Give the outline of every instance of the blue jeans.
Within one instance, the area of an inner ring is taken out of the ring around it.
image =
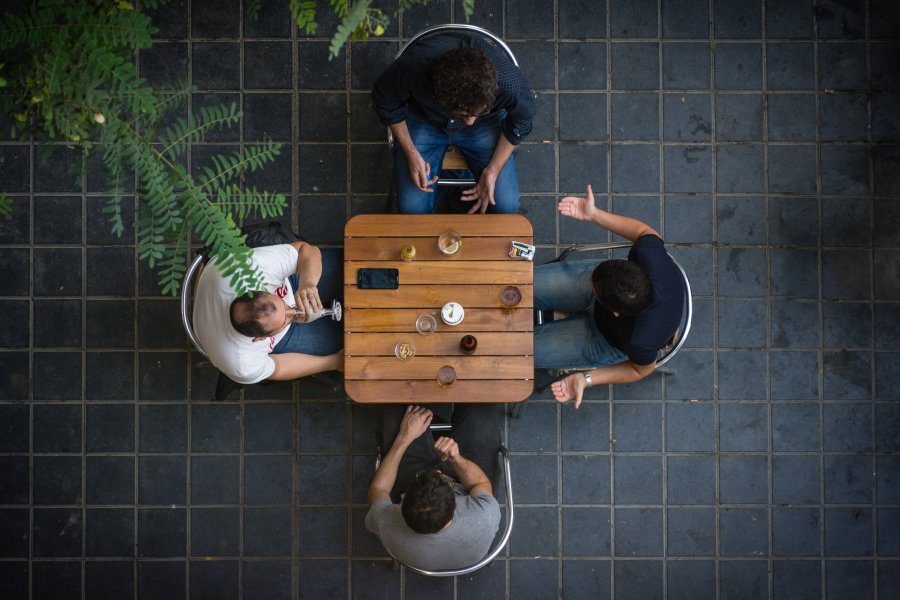
[[[501,124],[507,113],[501,110],[499,114],[484,118],[472,126],[466,127],[457,133],[449,134],[410,111],[406,121],[411,139],[426,163],[430,164],[430,173],[432,177],[440,173],[443,159],[449,144],[457,145],[465,158],[477,182],[492,157],[501,133]],[[438,196],[437,192],[423,192],[414,184],[410,175],[406,157],[399,145],[394,145],[394,177],[397,187],[399,212],[407,214],[431,214],[436,212]],[[506,163],[497,178],[494,191],[495,205],[488,207],[491,213],[517,214],[519,207],[519,191],[514,154]]]
[[[597,260],[574,260],[540,265],[534,268],[534,301],[536,309],[566,311],[571,315],[563,320],[552,321],[536,327],[534,343],[535,355],[535,368],[571,368],[586,369],[616,364],[627,360],[627,355],[609,342],[599,330],[594,320],[594,305],[595,299],[589,278],[598,264]]]
[[[341,322],[334,321],[329,317],[324,317],[308,324],[292,322],[287,333],[275,347],[272,354],[297,353],[325,356],[338,352],[343,346],[343,327]],[[323,272],[317,287],[323,306],[329,307],[333,298],[343,302],[343,250],[335,248],[321,248]],[[296,273],[289,278],[293,291],[297,290],[300,276]]]

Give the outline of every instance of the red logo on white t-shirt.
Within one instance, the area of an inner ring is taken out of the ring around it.
[[[286,283],[282,283],[275,291],[274,293],[283,299],[287,296],[289,291]]]

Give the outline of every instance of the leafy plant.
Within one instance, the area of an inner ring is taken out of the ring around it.
[[[329,59],[336,58],[348,41],[366,40],[371,36],[382,36],[390,22],[390,18],[381,9],[372,6],[372,0],[328,0],[330,7],[340,21],[329,45]],[[318,0],[289,0],[289,6],[292,16],[298,27],[308,35],[314,35],[318,29],[317,18]],[[415,5],[426,5],[430,0],[400,0],[395,14],[399,14]],[[250,18],[257,19],[261,8],[262,0],[248,0],[247,11]],[[474,12],[474,0],[463,0],[462,5],[465,18],[467,22]]]
[[[189,145],[202,140],[211,130],[237,124],[242,115],[235,105],[206,107],[163,128],[161,124],[168,113],[182,104],[193,90],[186,84],[163,90],[153,89],[138,73],[134,63],[135,51],[151,46],[151,37],[156,31],[149,18],[124,0],[39,0],[31,14],[5,13],[0,21],[0,50],[7,60],[0,68],[0,109],[14,117],[13,135],[42,134],[52,140],[67,141],[87,157],[98,153],[112,184],[111,197],[104,209],[114,233],[120,236],[124,231],[121,210],[124,180],[129,170],[136,175],[139,206],[135,225],[138,256],[158,272],[162,293],[176,295],[182,282],[192,231],[211,251],[220,269],[238,293],[261,287],[261,274],[248,263],[249,251],[236,222],[249,217],[269,218],[281,215],[287,203],[282,195],[262,192],[242,184],[246,173],[258,170],[279,155],[281,146],[268,141],[246,147],[232,155],[216,155],[195,176],[184,165],[184,155]],[[11,210],[11,198],[0,192],[0,212]],[[144,6],[155,7],[166,0],[144,0]]]

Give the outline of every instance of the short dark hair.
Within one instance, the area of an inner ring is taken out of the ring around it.
[[[602,305],[612,311],[628,316],[636,315],[649,306],[653,299],[652,283],[644,270],[636,263],[632,261],[616,259],[601,262],[592,273],[591,282],[596,296]]]
[[[436,533],[445,527],[452,519],[455,509],[455,495],[454,491],[442,474],[437,469],[430,469],[420,475],[409,484],[402,501],[401,511],[407,525],[417,533],[426,534]]]
[[[270,333],[260,324],[259,319],[275,312],[276,306],[264,291],[255,291],[246,293],[236,298],[232,303],[230,309],[230,318],[233,328],[241,334],[250,337],[261,337],[266,336]]]
[[[447,52],[438,58],[431,70],[432,90],[435,97],[448,110],[473,115],[492,108],[499,90],[497,74],[487,54],[479,48],[464,47]]]

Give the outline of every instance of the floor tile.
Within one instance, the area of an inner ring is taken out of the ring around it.
[[[270,455],[255,455],[244,457],[244,502],[248,504],[286,504],[291,501],[292,491],[292,462],[290,456]]]
[[[872,510],[868,508],[825,508],[825,553],[830,556],[872,556],[874,551],[873,530],[874,532]]]
[[[143,505],[158,505],[185,504],[187,499],[187,462],[184,456],[145,456],[140,457],[138,461],[138,502]]]
[[[199,89],[208,90],[235,90],[240,89],[241,70],[240,59],[241,48],[238,42],[200,42],[192,44],[191,50],[192,56],[192,81]]]
[[[715,563],[711,561],[689,560],[691,561],[668,561],[667,566],[667,597],[673,600],[681,599],[685,600],[697,597],[714,597],[716,584]]]
[[[134,400],[134,368],[134,352],[119,351],[117,352],[86,352],[86,400]]]
[[[667,471],[667,491],[666,500],[669,505],[696,504],[712,504],[715,500],[715,458],[708,455],[689,455],[687,456],[669,456],[666,461]]]
[[[768,188],[771,193],[814,194],[816,190],[816,147],[811,145],[798,145],[794,146],[769,146],[767,167],[768,173]]]
[[[719,525],[720,553],[725,556],[763,556],[768,554],[768,537],[769,525],[768,510],[760,508],[721,508],[719,514]],[[722,563],[723,575],[725,568],[726,563]]]
[[[80,457],[49,456],[40,456],[33,459],[32,474],[32,502],[37,505],[69,505],[81,503],[84,496],[82,488],[82,461]]]
[[[763,140],[764,106],[764,99],[762,95],[750,93],[719,93],[716,97],[716,139],[722,141],[759,141]]]
[[[759,351],[733,352],[725,351],[719,353],[718,369],[719,385],[718,395],[720,400],[764,400],[766,395],[766,359],[765,354]]]
[[[730,504],[756,504],[767,503],[768,497],[767,460],[765,456],[742,455],[726,455],[721,457],[719,462],[720,492],[720,502]]]
[[[871,396],[871,380],[869,376],[871,368],[871,355],[867,352],[843,350],[839,351],[828,351],[823,354],[824,377],[823,382],[824,398],[828,400],[869,400]]]
[[[813,74],[814,50],[812,43],[802,42],[769,42],[766,47],[766,82],[769,89],[776,90],[795,90],[812,89],[816,86]]]
[[[127,557],[134,556],[134,508],[90,508],[85,510],[84,533],[84,556],[110,557],[114,556]]]
[[[237,600],[239,596],[239,561],[191,561],[190,566],[190,592],[191,598],[200,598],[214,600]]]
[[[135,489],[134,482],[135,462],[133,456],[88,456],[85,460],[85,503],[98,505],[115,504],[133,504],[135,500]]]
[[[101,597],[105,594],[122,597],[132,594],[134,589],[134,563],[130,561],[94,561],[85,563],[84,579],[85,583],[85,595],[92,597]]]
[[[243,572],[244,597],[248,600],[261,600],[270,598],[274,600],[287,600],[291,598],[292,590],[291,563],[286,560],[255,560],[243,562]],[[310,581],[315,585],[321,585],[325,591],[322,595],[313,597],[331,597],[332,590],[336,597],[342,590],[346,595],[346,564],[343,560],[338,563],[342,570],[335,569],[333,564],[328,561],[315,561],[311,564],[322,577],[301,577],[301,586]],[[301,573],[305,572],[305,565],[301,561]],[[306,597],[302,592],[300,597]]]
[[[773,562],[772,574],[774,598],[795,598],[799,600],[812,600],[821,596],[821,565],[819,561],[779,560]]]
[[[871,458],[863,456],[843,455],[825,455],[824,460],[824,482],[825,502],[830,504],[871,503],[873,495],[873,479]]]
[[[633,561],[614,561],[615,593],[614,597],[623,600],[637,600],[649,598],[659,598],[663,596],[663,562],[658,560],[637,560]]]
[[[615,538],[615,555],[623,557],[650,556],[660,556],[663,552],[663,514],[662,509],[654,508],[621,508],[616,510],[614,516]]]
[[[820,540],[821,517],[819,508],[798,508],[772,507],[773,533],[773,556],[782,556],[799,557],[806,556],[818,556],[821,550]]]
[[[32,566],[32,593],[31,597],[35,600],[63,600],[76,599],[82,584],[81,565],[78,561],[66,561],[54,562],[35,561]]]
[[[772,400],[789,400],[793,401],[812,400],[817,400],[819,396],[819,360],[816,352],[807,352],[772,352],[770,363],[770,391]]]
[[[144,508],[138,510],[138,555],[144,557],[172,557],[185,556],[186,548],[187,514],[184,508]],[[170,586],[174,580],[168,579]],[[170,571],[167,576],[172,576]]]
[[[580,42],[578,43],[560,43],[558,47],[559,57],[559,89],[607,89],[607,44],[591,42]]]
[[[657,43],[639,42],[641,43],[611,43],[611,78],[612,89],[620,89],[651,90],[659,88],[659,48]]]
[[[212,504],[237,504],[240,499],[240,460],[238,456],[191,456],[191,469],[190,502],[195,505]]]
[[[559,511],[554,507],[523,507],[516,511],[528,523],[530,527],[514,529],[509,544],[510,555],[523,557],[554,556],[558,554],[558,545],[561,538],[559,527]],[[591,526],[597,526],[596,522]],[[565,536],[565,528],[562,535]]]
[[[759,43],[725,43],[717,45],[714,58],[715,80],[715,87],[720,90],[757,89],[761,87],[762,79],[762,49]]]
[[[759,193],[763,191],[765,186],[765,164],[763,146],[754,144],[746,145],[721,145],[717,148],[716,159],[716,191],[721,192],[746,193]]]
[[[772,404],[772,451],[777,452],[815,452],[820,450],[820,409],[817,405],[805,404],[782,404]]]
[[[607,600],[611,598],[610,593],[610,561],[596,560],[563,560],[562,565],[562,590],[566,598],[580,599]]]
[[[642,404],[630,403],[613,406],[615,450],[619,452],[658,452],[662,450],[662,408],[660,404]]]
[[[822,141],[865,141],[868,135],[868,105],[866,97],[862,94],[851,93],[847,94],[827,94],[819,96],[819,128]],[[873,120],[879,113],[873,105]],[[886,131],[885,127],[878,127],[878,131]]]
[[[155,600],[161,600],[166,598],[179,599],[186,599],[186,561],[142,561],[138,563],[138,593],[141,598],[151,598]]]
[[[227,508],[191,508],[191,554],[195,556],[234,556],[239,554],[239,542],[240,532],[239,510],[236,506]]]
[[[662,487],[659,480],[662,466],[661,456],[623,456],[619,455],[614,458],[615,475],[614,479],[615,493],[614,497],[616,504],[659,504],[662,499]]]
[[[774,455],[773,462],[772,484],[773,488],[773,502],[777,504],[818,504],[820,499],[821,477],[818,456],[794,455]]]
[[[604,504],[610,502],[610,457],[606,455],[574,455],[562,457],[562,503],[567,504]]]
[[[710,70],[704,67],[710,64],[710,48],[708,42],[687,43],[683,42],[665,42],[663,46],[663,59],[662,70],[663,88],[669,89],[705,90],[710,87]],[[685,6],[694,6],[706,12],[706,7],[698,3],[689,3],[682,1]],[[705,26],[708,22],[708,17],[699,22]],[[692,36],[673,36],[677,37],[694,37]],[[664,8],[672,5],[667,4]]]
[[[83,532],[83,524],[80,508],[37,508],[33,510],[32,521],[32,554],[37,557],[76,557],[81,555]]]
[[[657,21],[657,6],[649,0],[641,0],[637,2],[627,2],[623,0],[613,0],[610,9],[610,20],[611,24],[610,35],[615,38],[620,37],[656,37],[658,28]]]
[[[668,508],[667,513],[667,556],[711,556],[715,554],[715,509],[711,507],[693,508]]]
[[[773,347],[793,348],[812,347],[818,347],[820,334],[817,330],[819,319],[819,312],[818,305],[814,303],[789,300],[774,300],[770,303],[771,319],[771,338]]]
[[[720,580],[719,587],[720,597],[724,600],[761,600],[768,597],[769,582],[767,561],[758,560],[746,560],[744,561],[730,561],[722,562],[720,568]]]
[[[822,145],[820,150],[822,178],[822,193],[830,195],[864,195],[870,192],[868,157],[862,146],[850,146]],[[836,172],[839,168],[840,172]]]
[[[816,26],[818,37],[823,38],[863,38],[865,33],[865,10],[863,6],[855,5],[844,5],[838,0],[826,0],[816,6]]]

